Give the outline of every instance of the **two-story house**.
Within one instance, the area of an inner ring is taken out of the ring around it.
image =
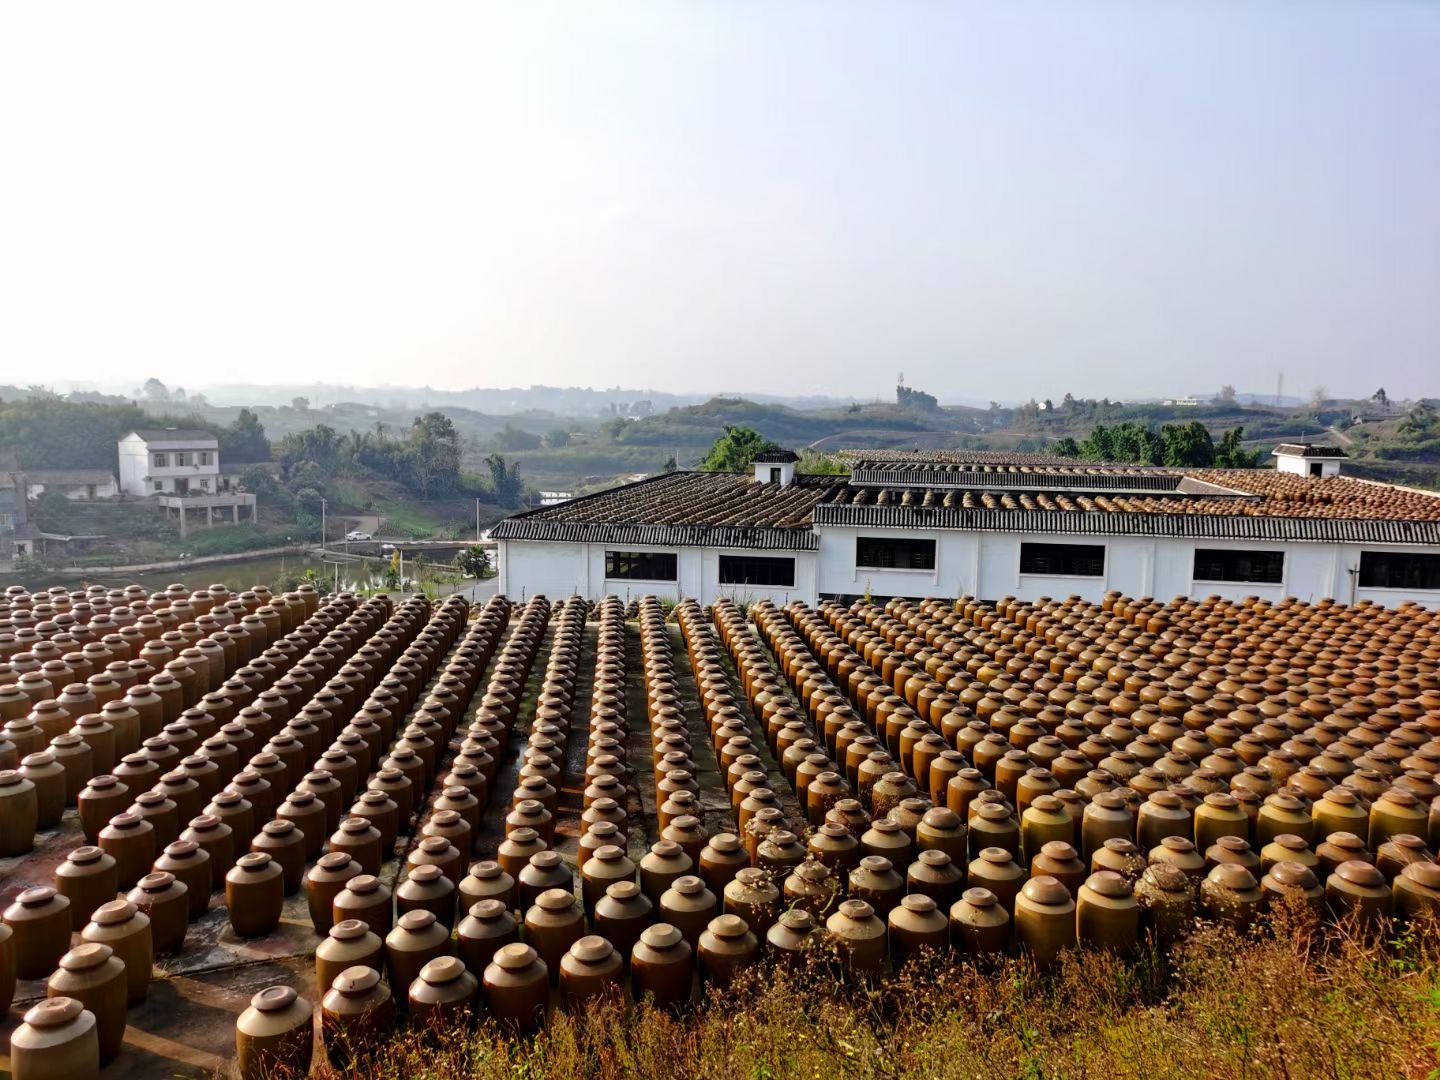
[[[248,511],[248,521],[256,521],[256,502],[253,494],[234,490],[231,474],[221,472],[218,439],[204,430],[166,428],[134,430],[118,441],[120,489],[127,495],[154,498],[177,517],[182,537],[186,534],[192,516],[203,512],[205,525],[224,523],[234,523],[244,520],[241,511]]]

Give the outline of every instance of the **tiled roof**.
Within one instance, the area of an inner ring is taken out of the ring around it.
[[[691,472],[673,472],[517,515],[501,522],[491,531],[494,538],[657,544],[687,546],[721,546],[813,548],[816,542],[809,530],[813,508],[825,496],[846,486],[845,478],[833,476],[798,476],[792,485],[758,484],[750,474]]]
[[[793,463],[799,461],[799,457],[795,452],[783,449],[774,451],[764,451],[754,455],[753,462],[764,464]]]
[[[107,469],[28,469],[24,470],[25,479],[31,483],[46,485],[60,485],[103,484],[113,482],[113,474]]]
[[[138,436],[147,442],[153,442],[218,443],[217,437],[211,432],[198,429],[180,429],[136,429],[130,433]]]
[[[932,528],[1094,535],[1126,535],[1440,545],[1440,495],[1350,478],[1308,478],[1266,470],[1194,470],[1066,465],[976,469],[973,462],[899,461],[900,467],[858,458],[852,478],[799,475],[793,485],[756,484],[748,474],[672,473],[526,513],[501,522],[492,533],[498,539],[568,540],[683,545],[814,548],[811,524],[861,527]]]
[[[1346,454],[1342,447],[1323,445],[1306,444],[1278,444],[1273,452],[1273,456],[1299,456],[1307,458],[1347,458]]]
[[[1088,467],[1079,465],[1075,459],[1053,454],[995,451],[963,450],[915,450],[851,449],[838,451],[837,456],[853,467],[856,463],[865,462],[898,464],[911,463],[927,466],[939,464],[993,466],[1016,468],[1028,466],[1060,466],[1069,468]],[[1122,465],[1122,468],[1142,468]]]

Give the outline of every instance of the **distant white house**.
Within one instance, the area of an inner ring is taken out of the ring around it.
[[[62,494],[66,499],[74,501],[88,501],[115,498],[120,492],[113,472],[104,469],[25,469],[26,497],[33,500],[48,492]]]
[[[166,428],[134,430],[119,440],[118,451],[120,488],[125,494],[140,497],[153,497],[169,511],[175,511],[182,537],[186,535],[192,513],[204,513],[203,524],[227,523],[239,524],[245,510],[252,522],[258,520],[255,495],[236,490],[236,475],[221,470],[218,439],[204,430]]]
[[[1279,444],[1273,452],[1277,471],[1295,475],[1316,478],[1327,478],[1340,475],[1341,463],[1347,456],[1341,447],[1300,443],[1300,444]]]
[[[1193,396],[1183,396],[1178,398],[1165,399],[1163,403],[1165,406],[1180,407],[1199,407],[1202,403],[1199,399]]]
[[[574,493],[570,491],[552,491],[542,490],[538,492],[540,506],[550,506],[557,505],[574,497]]]

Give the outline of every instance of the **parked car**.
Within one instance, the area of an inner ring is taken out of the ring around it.
[[[373,534],[359,530],[354,530],[346,534],[345,541],[371,541],[374,539]]]

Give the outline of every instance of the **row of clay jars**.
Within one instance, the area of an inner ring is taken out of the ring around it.
[[[304,833],[294,825],[298,817],[310,823],[303,804],[316,802],[313,790],[294,793],[279,810],[282,815],[262,828],[250,845],[256,849],[238,859],[225,878],[227,905],[233,928],[243,936],[257,936],[268,932],[277,924],[285,893],[298,888],[303,870]],[[352,809],[356,815],[341,822],[332,840],[332,854],[322,857],[305,877],[313,914],[318,919],[317,928],[323,930],[328,923],[332,900],[347,881],[368,869],[377,869],[384,838],[374,822],[399,827],[398,812],[383,792],[372,791]],[[316,816],[313,829],[319,830],[321,820]],[[319,776],[313,772],[304,782]]]
[[[56,807],[62,806],[66,798],[80,793],[70,791],[82,770],[66,769],[58,762],[32,755],[29,761],[33,764],[32,777],[39,782],[35,790],[37,806],[36,827],[42,827],[51,818]],[[0,835],[1,842],[8,844],[11,850],[22,850],[27,848],[25,833],[29,825],[28,803],[30,794],[26,784],[17,782],[7,776],[0,786]],[[165,718],[147,705],[146,711],[156,724]],[[62,794],[57,778],[51,779],[51,773],[63,775],[66,785]],[[136,725],[136,735],[143,733],[143,729]],[[140,714],[138,710],[130,710],[137,718]],[[113,725],[109,734],[115,733]]]

